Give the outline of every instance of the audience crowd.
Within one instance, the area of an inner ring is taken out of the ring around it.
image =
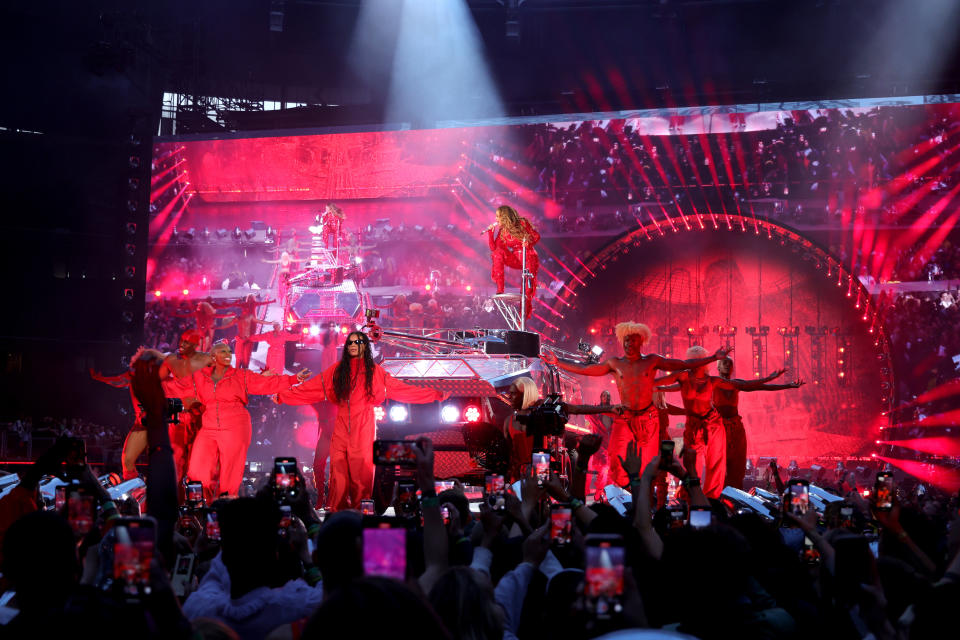
[[[431,441],[418,439],[413,479],[420,497],[408,490],[374,509],[394,516],[363,516],[351,510],[328,514],[314,510],[299,472],[291,488],[277,486],[273,473],[247,497],[224,496],[211,504],[178,500],[155,361],[138,361],[133,386],[146,411],[150,450],[147,519],[138,517],[140,505],[132,500],[113,502],[64,439],[23,473],[20,484],[0,500],[3,588],[13,594],[0,609],[4,638],[121,634],[146,638],[327,638],[331,637],[464,638],[804,637],[901,639],[939,637],[955,626],[953,607],[960,597],[960,526],[958,498],[929,487],[897,490],[892,509],[883,509],[847,478],[836,490],[842,499],[805,513],[761,515],[737,498],[707,501],[694,477],[686,474],[675,458],[663,464],[684,486],[673,502],[658,510],[650,496],[661,460],[641,461],[631,446],[621,464],[631,480],[628,501],[585,504],[586,468],[600,441],[587,435],[570,451],[568,475],[525,476],[517,491],[471,503],[460,485],[438,492]],[[73,486],[63,510],[37,497],[38,482],[53,473],[65,475]],[[83,496],[96,507],[92,518],[78,517]],[[774,465],[771,492],[781,491],[784,479]],[[569,532],[559,525],[564,508],[571,512]]]

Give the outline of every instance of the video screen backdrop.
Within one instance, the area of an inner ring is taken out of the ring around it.
[[[847,290],[829,286],[813,265],[786,250],[760,249],[755,238],[724,239],[724,215],[750,216],[788,226],[828,251],[874,294],[885,281],[960,278],[953,234],[960,211],[953,202],[960,187],[956,104],[628,118],[443,129],[200,139],[165,139],[155,145],[146,335],[154,345],[171,345],[199,299],[230,301],[252,293],[263,301],[277,297],[277,262],[284,252],[302,255],[312,239],[309,228],[330,201],[345,211],[342,244],[385,325],[416,329],[506,326],[491,306],[490,253],[482,230],[492,223],[497,205],[511,204],[541,232],[539,286],[530,326],[544,333],[544,342],[572,349],[580,337],[603,345],[609,355],[620,355],[612,330],[618,320],[644,321],[656,332],[649,348],[682,357],[691,327],[711,351],[722,341],[715,327],[737,326],[735,361],[739,378],[755,374],[747,327],[770,327],[761,375],[785,366],[779,327],[799,327],[800,334],[789,375],[809,380],[802,391],[743,394],[742,405],[750,439],[750,455],[821,459],[871,455],[881,419],[882,399],[895,391],[881,388],[873,339],[856,321]],[[563,291],[599,251],[642,224],[666,228],[670,237],[630,255],[577,290],[576,301]],[[837,335],[849,336],[857,353],[851,378],[838,382]],[[587,400],[613,385],[606,379],[584,380]],[[287,321],[277,303],[262,309],[264,320]],[[807,326],[830,336],[815,350]],[[507,269],[507,288],[520,286],[517,272]],[[250,367],[264,365],[259,348]],[[692,224],[702,235],[679,234]],[[229,339],[232,328],[216,334]]]

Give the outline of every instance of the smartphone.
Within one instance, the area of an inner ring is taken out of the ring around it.
[[[658,470],[668,470],[673,461],[675,446],[675,442],[672,440],[662,440],[660,446]]]
[[[221,534],[216,511],[210,510],[206,512],[205,531],[206,538],[212,541],[219,542],[221,539]]]
[[[68,494],[66,501],[68,522],[75,536],[83,536],[90,532],[93,526],[95,518],[95,501],[93,496],[85,495],[78,491],[74,490]]]
[[[278,527],[278,534],[284,538],[288,535],[289,529],[292,523],[292,511],[290,505],[280,505],[280,515],[281,515]]]
[[[186,591],[192,580],[193,576],[196,559],[196,554],[181,554],[177,556],[174,572],[171,577],[171,586],[175,595],[182,597],[186,595]]]
[[[551,522],[551,538],[553,542],[559,545],[566,545],[570,543],[572,539],[572,510],[569,504],[563,503],[559,503],[552,506],[550,514]]]
[[[187,503],[191,504],[191,506],[198,506],[202,505],[204,501],[203,490],[203,486],[201,482],[188,481],[185,486],[185,499]]]
[[[444,526],[449,525],[450,521],[449,507],[444,506],[440,508]]]
[[[280,457],[275,458],[273,471],[275,497],[281,504],[296,496],[297,491],[299,487],[299,479],[297,473],[297,463],[296,458],[290,457]]]
[[[396,510],[397,514],[406,517],[411,517],[416,515],[419,506],[417,495],[417,488],[415,483],[403,482],[398,482]]]
[[[804,536],[803,545],[801,553],[801,560],[806,564],[813,566],[820,564],[821,557],[819,553],[815,548],[813,542],[808,537]]]
[[[687,513],[686,508],[682,505],[670,506],[668,513],[669,517],[669,529],[677,529],[683,527],[687,522]]]
[[[886,472],[878,472],[876,478],[874,492],[874,508],[878,511],[890,511],[893,507],[893,501],[895,490],[894,478],[892,473]]]
[[[435,491],[438,495],[444,491],[451,490],[455,488],[455,480],[435,480]]]
[[[855,529],[856,527],[853,514],[853,507],[841,507],[840,512],[840,527],[847,529]]]
[[[371,516],[376,515],[375,511],[375,507],[374,500],[370,499],[365,500],[361,500],[360,510],[362,515],[367,516]]]
[[[793,479],[788,482],[784,496],[784,508],[785,512],[797,516],[803,516],[808,512],[810,505],[809,482],[802,479]]]
[[[417,459],[414,442],[401,440],[375,440],[373,444],[374,465],[416,467]]]
[[[178,531],[184,535],[191,535],[197,533],[193,530],[195,526],[192,508],[186,505],[181,505],[179,508]]]
[[[487,474],[485,480],[485,491],[489,506],[495,510],[505,510],[505,480],[503,475],[497,474]]]
[[[114,526],[115,535],[114,550],[113,576],[127,600],[137,600],[142,596],[147,595],[151,592],[150,581],[150,565],[154,554],[156,542],[156,522],[152,517],[129,518],[124,517],[116,519]]]
[[[66,497],[67,485],[58,485],[55,490],[55,508],[58,512],[62,510],[66,504]]]
[[[403,581],[406,575],[406,529],[398,523],[394,523],[380,519],[374,520],[364,521],[363,538],[363,560],[364,574],[370,576],[382,576]]]
[[[534,451],[532,455],[532,465],[537,478],[538,486],[543,486],[549,477],[550,469],[550,453],[547,451]]]
[[[597,619],[608,619],[622,612],[623,581],[625,556],[622,537],[618,535],[606,535],[594,534],[586,536],[586,567],[584,587],[585,606],[588,612]]]
[[[849,602],[855,600],[860,592],[860,584],[871,584],[874,580],[876,568],[874,558],[869,546],[868,539],[860,535],[845,535],[836,537],[832,544],[834,551],[836,596]]]
[[[689,510],[689,526],[694,529],[699,529],[709,527],[712,522],[712,511],[710,507],[702,506],[691,506]]]

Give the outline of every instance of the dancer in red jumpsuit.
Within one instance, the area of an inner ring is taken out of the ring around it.
[[[251,337],[251,342],[265,342],[269,345],[266,357],[266,365],[263,371],[264,374],[282,375],[285,368],[285,343],[297,340],[301,337],[297,334],[282,330],[282,326],[280,322],[272,322],[273,331],[260,333]]]
[[[723,358],[717,362],[718,371],[722,380],[737,384],[732,389],[718,383],[714,388],[713,403],[723,422],[726,441],[726,485],[742,490],[747,456],[747,440],[742,418],[739,414],[739,391],[771,391],[798,388],[805,383],[801,380],[785,384],[766,384],[784,373],[782,369],[766,377],[754,381],[732,380],[733,362],[731,358]]]
[[[146,428],[142,421],[143,411],[132,390],[131,382],[133,375],[132,370],[113,376],[105,376],[90,368],[90,378],[117,388],[129,388],[134,415],[134,421],[123,443],[121,459],[123,475],[123,479],[127,480],[138,477],[135,462],[148,445]]]
[[[252,435],[251,419],[246,407],[248,395],[271,395],[288,388],[296,382],[304,380],[310,374],[307,370],[288,376],[267,376],[231,366],[232,354],[228,343],[216,343],[212,350],[213,366],[179,379],[167,378],[163,383],[166,394],[170,397],[188,398],[195,397],[203,404],[202,425],[193,443],[186,476],[193,481],[201,481],[208,504],[223,492],[235,497],[242,480],[247,451]],[[220,468],[218,488],[214,486],[214,474],[218,464]]]
[[[237,368],[248,369],[253,347],[253,342],[252,338],[256,325],[266,323],[256,318],[257,307],[276,302],[272,300],[258,302],[253,294],[249,294],[234,305],[240,308],[240,313],[230,322],[220,328],[226,328],[237,325],[237,334],[235,339]]]
[[[338,206],[333,203],[329,203],[326,207],[320,219],[320,222],[323,228],[323,238],[324,246],[334,249],[338,248],[342,224],[346,217],[344,212]]]
[[[610,481],[622,487],[628,484],[628,479],[619,461],[620,457],[626,457],[626,448],[631,440],[636,441],[643,460],[649,461],[658,454],[661,429],[659,411],[653,404],[654,378],[657,370],[676,371],[704,366],[727,355],[730,350],[721,348],[714,355],[690,360],[669,359],[656,354],[642,354],[642,347],[649,342],[651,331],[645,324],[626,322],[616,325],[616,334],[624,350],[624,358],[611,358],[601,363],[584,365],[560,362],[552,352],[545,350],[542,358],[545,363],[556,365],[569,372],[592,376],[614,375],[625,413],[614,420],[608,447],[609,468],[608,472]]]
[[[532,297],[536,293],[539,262],[534,246],[541,237],[526,218],[521,218],[511,206],[502,205],[496,211],[496,223],[487,228],[488,241],[492,256],[492,278],[497,288],[497,294],[503,293],[505,284],[504,266],[522,270],[522,250],[526,245],[526,267],[532,275],[524,292],[526,300],[526,317],[529,318],[532,312]]]
[[[211,298],[207,299],[198,303],[193,313],[175,313],[174,315],[178,317],[194,317],[196,324],[196,331],[200,333],[201,339],[197,346],[200,352],[205,352],[209,351],[213,342],[214,333],[216,328],[216,319],[231,317],[231,314],[217,314],[215,309],[230,305],[214,304]]]
[[[373,457],[373,443],[376,431],[374,409],[388,398],[404,402],[422,404],[443,400],[447,394],[434,389],[410,385],[394,378],[374,362],[370,353],[368,336],[361,332],[353,332],[348,335],[342,358],[337,365],[329,368],[305,383],[278,393],[280,403],[294,405],[311,404],[327,400],[336,404],[338,409],[330,447],[331,472],[328,503],[331,509],[358,508],[361,500],[372,498],[374,472]]]
[[[663,386],[678,383],[686,415],[682,456],[684,466],[692,473],[696,473],[695,467],[698,452],[704,452],[705,471],[702,482],[703,493],[710,498],[718,498],[727,484],[726,477],[728,464],[727,457],[727,440],[724,422],[714,402],[716,394],[723,391],[753,391],[770,379],[783,374],[782,370],[771,377],[757,381],[747,381],[724,378],[708,375],[706,364],[690,371],[678,371],[655,381],[659,390],[677,390],[677,387]],[[687,351],[687,358],[700,358],[708,352],[701,346],[692,346]]]

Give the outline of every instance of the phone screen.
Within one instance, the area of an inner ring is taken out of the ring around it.
[[[416,484],[412,483],[406,483],[402,482],[398,484],[397,501],[396,508],[398,515],[411,516],[416,514],[418,505]]]
[[[895,487],[892,473],[882,472],[877,474],[876,479],[874,493],[874,503],[877,510],[887,511],[892,509]]]
[[[114,547],[114,560],[113,575],[115,580],[122,585],[123,591],[127,596],[135,596],[150,593],[150,564],[153,557],[155,542],[155,529],[152,520],[131,518],[121,520],[115,525],[116,539]]]
[[[566,505],[554,505],[550,513],[551,521],[551,539],[556,543],[560,545],[565,545],[571,543],[572,531],[572,512],[570,507]]]
[[[278,531],[279,535],[284,536],[288,535],[289,528],[292,524],[292,509],[287,505],[282,505],[280,508],[281,517],[279,522]]]
[[[618,536],[588,536],[586,551],[586,567],[584,593],[588,608],[598,618],[608,618],[622,610],[621,597],[623,592],[624,554],[622,539]]]
[[[503,475],[495,474],[487,474],[485,481],[485,491],[490,507],[497,510],[501,510],[505,508],[505,499],[504,495],[505,489],[505,481]]]
[[[375,505],[373,500],[361,500],[361,515],[375,515]]]
[[[413,442],[397,440],[374,440],[374,462],[378,465],[384,465],[415,466],[417,459]]]
[[[382,525],[375,528],[364,528],[363,533],[363,563],[365,575],[382,576],[404,581],[406,573],[406,529],[400,528],[392,528]]]
[[[702,528],[709,527],[712,521],[712,513],[710,509],[700,508],[694,508],[696,507],[690,509],[689,522],[691,528]]]
[[[670,529],[682,528],[686,522],[687,516],[685,509],[681,508],[671,508],[669,512],[670,522]]]
[[[801,516],[807,513],[809,509],[809,485],[805,482],[790,482],[784,496],[787,512],[796,515]]]
[[[58,511],[62,510],[66,503],[66,493],[67,485],[58,485],[55,490],[55,509]]]
[[[660,452],[659,469],[664,470],[668,468],[672,464],[675,448],[675,444],[673,440],[662,440],[660,447]]]
[[[438,494],[444,492],[442,491],[451,490],[455,488],[455,481],[451,480],[435,480],[435,490]]]
[[[537,477],[538,485],[542,485],[549,478],[550,468],[550,456],[549,452],[534,452],[532,455],[532,464]]]
[[[186,501],[197,504],[203,502],[203,487],[201,482],[188,482],[185,491],[185,495]]]
[[[77,492],[72,492],[67,499],[67,511],[69,524],[75,535],[80,536],[86,535],[93,527],[95,511],[94,497],[83,495]]]
[[[206,515],[205,532],[208,539],[212,541],[220,541],[221,537],[217,515],[215,511],[209,511]]]
[[[297,481],[296,472],[296,460],[293,458],[277,458],[274,463],[274,481],[277,488],[285,490],[290,489],[295,487]]]

